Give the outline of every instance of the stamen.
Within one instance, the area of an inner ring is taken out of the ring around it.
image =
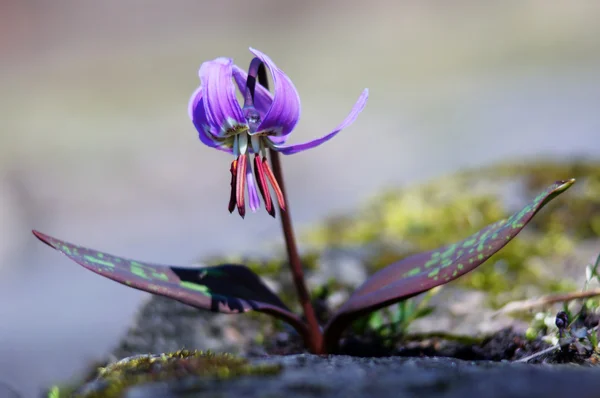
[[[236,158],[240,155],[239,140],[238,134],[235,134],[233,138],[233,144],[232,151],[233,149],[233,154]]]
[[[251,142],[251,146],[253,153],[258,154],[260,153],[261,147],[261,139],[260,137],[256,135],[252,135],[250,138]]]
[[[262,157],[262,164],[265,175],[268,177],[270,183],[273,188],[276,195],[279,206],[282,211],[285,211],[285,201],[282,190],[281,190],[277,181],[269,165],[266,157]]]
[[[273,217],[275,217],[275,209],[273,205],[272,206],[272,201],[267,183],[267,179],[265,173],[262,162],[261,163],[260,155],[256,154],[254,158],[254,168],[256,179],[259,183],[258,186],[261,194],[265,203],[265,207],[268,213]]]
[[[235,136],[238,138],[239,144],[239,155],[243,155],[246,154],[248,146],[248,134],[246,133],[242,133]]]
[[[243,154],[238,157],[237,161],[236,178],[237,176],[236,193],[236,200],[237,204],[238,212],[243,219],[245,215],[245,197],[244,193],[245,189],[246,177],[247,155]]]
[[[230,169],[231,177],[231,184],[230,182],[231,187],[230,198],[228,208],[229,212],[232,213],[235,208],[236,204],[236,179],[237,163],[237,159],[232,161]]]

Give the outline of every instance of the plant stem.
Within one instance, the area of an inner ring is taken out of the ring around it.
[[[290,214],[290,208],[285,189],[283,180],[281,164],[279,155],[276,151],[270,150],[270,159],[274,174],[278,182],[285,199],[286,206],[286,210],[280,209],[280,214],[282,229],[284,234],[289,262],[291,269],[298,296],[303,308],[309,331],[310,349],[312,353],[322,353],[323,347],[322,335],[308,291],[305,283],[304,274],[300,258],[298,252]]]
[[[283,195],[286,208],[285,210],[280,208],[280,216],[282,228],[284,235],[289,262],[298,297],[303,309],[306,320],[308,324],[308,335],[304,337],[307,344],[311,352],[317,354],[322,354],[324,349],[323,342],[323,335],[317,320],[316,316],[305,281],[303,269],[298,251],[291,219],[289,202],[286,192],[279,153],[271,149],[269,149],[270,159],[273,172]],[[258,70],[258,78],[259,84],[268,89],[268,81],[265,67],[262,63]]]

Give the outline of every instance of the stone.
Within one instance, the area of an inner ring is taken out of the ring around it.
[[[130,388],[124,396],[128,398],[147,398],[159,396],[166,398],[186,398],[198,396],[202,393],[223,398],[236,397],[255,398],[262,397],[313,398],[354,397],[375,396],[379,398],[415,397],[442,398],[484,397],[489,398],[571,397],[584,398],[596,398],[600,389],[600,369],[566,365],[545,366],[503,362],[474,361],[464,361],[448,358],[406,358],[398,357],[376,358],[361,358],[345,356],[319,356],[303,354],[262,359],[262,363],[275,363],[283,365],[284,369],[280,374],[273,376],[256,376],[225,380],[201,379],[148,384]]]
[[[174,300],[159,296],[151,296],[138,313],[133,324],[112,354],[112,358],[121,358],[139,354],[171,352],[184,348],[188,349],[209,350],[214,352],[245,353],[250,346],[253,338],[260,329],[260,321],[245,314],[236,315],[226,314],[217,314],[197,309]]]

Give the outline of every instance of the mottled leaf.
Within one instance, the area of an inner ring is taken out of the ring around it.
[[[363,284],[337,312],[326,327],[325,333],[334,328],[339,334],[340,322],[344,323],[358,315],[375,310],[426,291],[432,288],[449,282],[471,271],[483,263],[515,237],[540,209],[552,199],[569,188],[576,181],[572,179],[565,181],[558,181],[536,196],[529,204],[509,218],[492,224],[463,240],[431,251],[414,255],[390,265],[376,273]]]
[[[84,267],[98,274],[130,287],[171,298],[200,309],[224,313],[240,313],[252,310],[268,313],[279,317],[295,326],[302,322],[260,279],[254,272],[242,265],[221,265],[212,267],[190,268],[153,264],[124,258],[68,243],[33,230],[34,235],[42,241]]]

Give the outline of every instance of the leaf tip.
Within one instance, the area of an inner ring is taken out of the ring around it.
[[[576,181],[576,179],[575,178],[571,178],[567,180],[561,180],[556,182],[557,184],[561,184],[557,187],[556,191],[563,191],[571,187]]]
[[[33,235],[43,242],[48,244],[49,242],[48,243],[49,236],[46,235],[34,229],[32,231]]]
[[[32,232],[35,237],[45,244],[55,249],[57,249],[57,245],[56,240],[50,236],[33,229]]]

